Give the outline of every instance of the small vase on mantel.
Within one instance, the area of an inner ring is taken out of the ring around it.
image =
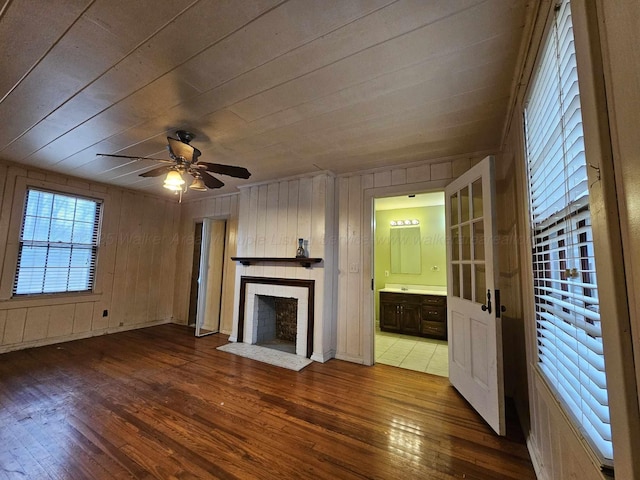
[[[300,238],[298,240],[298,247],[296,253],[296,258],[304,258],[307,256],[306,255],[303,244],[303,240],[304,239]]]

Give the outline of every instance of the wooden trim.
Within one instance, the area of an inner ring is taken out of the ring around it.
[[[308,302],[307,339],[307,348],[306,357],[310,358],[313,351],[314,312],[315,292],[315,280],[289,279],[266,277],[262,277],[242,276],[240,281],[239,302],[237,337],[236,341],[242,343],[244,336],[244,331],[245,315],[244,315],[246,295],[246,285],[250,283],[271,285],[290,286],[294,287],[307,288],[308,292]],[[233,260],[240,257],[232,257]]]
[[[362,342],[362,359],[359,361],[366,365],[374,365],[375,361],[375,292],[371,287],[370,280],[375,278],[374,268],[375,264],[373,241],[375,237],[374,226],[374,218],[375,214],[374,199],[386,197],[406,195],[414,193],[443,192],[446,185],[454,179],[448,178],[437,180],[429,180],[421,182],[365,188],[361,189],[362,200],[361,211],[361,230],[362,242],[360,262],[362,269],[360,289],[359,293],[360,297],[357,301],[361,301],[362,309],[360,319],[360,323]]]
[[[612,135],[605,81],[605,68],[602,47],[602,35],[607,36],[607,28],[600,32],[605,20],[599,16],[597,3],[586,0],[576,0],[571,3],[571,8],[582,111],[586,160],[589,182],[589,197],[600,312],[602,319],[602,337],[607,377],[611,430],[614,447],[614,465],[616,478],[640,478],[640,458],[637,454],[637,446],[640,442],[640,409],[635,371],[632,331],[624,265],[621,217],[619,205],[613,156]]]
[[[95,262],[95,274],[92,292],[83,293],[63,292],[55,294],[29,295],[28,300],[48,301],[51,297],[61,295],[83,295],[102,294],[102,282],[99,270],[102,251],[104,250],[104,240],[102,236],[105,213],[105,209],[111,200],[110,194],[77,187],[25,176],[19,175],[14,176],[14,184],[11,192],[5,192],[10,194],[7,205],[3,205],[1,213],[6,214],[9,219],[6,232],[7,238],[6,242],[4,263],[0,275],[0,301],[20,301],[27,300],[26,296],[13,296],[13,289],[14,280],[16,275],[19,246],[19,239],[26,203],[26,192],[29,187],[46,190],[55,193],[80,196],[101,202],[101,216],[99,228],[99,241]]]

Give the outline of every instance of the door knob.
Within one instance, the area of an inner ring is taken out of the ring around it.
[[[486,312],[490,313],[492,312],[491,301],[491,295],[490,290],[487,290],[487,303],[482,305],[481,308],[484,311],[488,311]]]

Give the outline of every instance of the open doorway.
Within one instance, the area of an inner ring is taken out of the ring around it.
[[[192,269],[190,291],[189,311],[188,316],[188,326],[195,328],[196,324],[197,305],[199,289],[200,263],[201,255],[202,236],[203,222],[196,222],[194,229],[194,235]]]
[[[226,234],[226,219],[206,219],[195,224],[193,261],[189,310],[189,325],[195,327],[195,336],[203,336],[218,332],[220,327],[221,304],[223,280],[225,244]]]
[[[442,376],[448,376],[448,357],[446,299],[446,241],[444,191],[374,199],[374,249],[373,253],[374,293],[374,354],[375,362]]]

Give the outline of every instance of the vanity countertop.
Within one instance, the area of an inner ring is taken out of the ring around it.
[[[413,294],[432,295],[447,296],[447,286],[409,285],[404,286],[402,285],[386,285],[385,288],[378,290],[381,292],[400,293]]]

